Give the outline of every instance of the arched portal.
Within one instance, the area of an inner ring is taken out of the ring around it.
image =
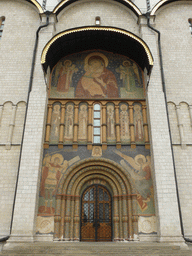
[[[79,241],[82,235],[80,227],[82,211],[81,208],[81,195],[83,195],[82,204],[85,204],[86,191],[90,193],[89,187],[96,188],[95,193],[99,193],[99,189],[105,187],[104,194],[106,192],[108,196],[111,195],[113,203],[111,215],[111,228],[112,226],[110,239],[115,241],[128,240],[133,240],[134,235],[138,234],[137,227],[137,194],[131,186],[125,171],[124,169],[113,161],[102,158],[92,158],[81,161],[67,170],[63,176],[59,184],[56,197],[55,228],[55,239],[64,240],[75,240]],[[100,230],[95,230],[91,223],[93,220],[93,215],[89,215],[90,222],[88,229],[92,228],[92,231],[86,231],[90,234],[91,240],[95,239],[92,234],[97,231],[97,237]],[[105,226],[100,234],[101,240],[104,234],[107,224],[105,223],[102,225]],[[105,240],[109,239],[109,235],[105,235]],[[96,199],[97,203],[105,203]],[[111,200],[107,200],[106,205]],[[107,233],[109,234],[110,230],[108,229]],[[100,223],[96,223],[93,225],[97,225]],[[94,202],[89,201],[90,204]],[[109,205],[105,207],[111,207]],[[88,234],[84,235],[88,237]]]

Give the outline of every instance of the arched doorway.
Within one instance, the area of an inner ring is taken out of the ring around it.
[[[89,192],[88,203],[89,201],[89,208],[91,204],[96,204],[96,202],[90,198],[90,191],[89,189],[97,187],[102,189],[103,197],[106,191],[109,200],[103,200],[97,199],[97,204],[101,202],[102,207],[111,200],[113,203],[112,211],[110,217],[113,224],[111,227],[111,233],[107,231],[107,233],[114,234],[110,236],[99,235],[101,239],[117,241],[128,240],[134,240],[134,238],[138,233],[137,197],[137,193],[130,183],[127,175],[124,169],[113,161],[102,158],[89,158],[78,163],[67,170],[60,181],[56,194],[56,203],[54,235],[56,240],[73,241],[77,241],[82,240],[81,237],[82,232],[81,227],[82,211],[81,204],[86,203],[86,192]],[[85,239],[91,237],[92,241],[95,239],[94,232],[96,232],[92,224],[94,219],[94,215],[87,215],[90,221],[88,226],[92,227],[92,233],[83,238]],[[97,236],[99,231],[97,227]],[[98,212],[99,212],[99,208],[96,207]],[[105,223],[103,226],[107,226]]]
[[[81,229],[80,241],[112,241],[112,201],[111,196],[107,188],[99,184],[95,184],[90,186],[86,188],[82,195],[81,204]]]

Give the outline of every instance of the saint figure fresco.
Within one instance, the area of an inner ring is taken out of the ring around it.
[[[116,70],[117,73],[120,73],[120,79],[122,80],[123,84],[124,92],[122,89],[122,94],[126,94],[124,96],[143,98],[144,97],[143,92],[143,81],[141,77],[140,76],[139,68],[138,67],[134,62],[129,60],[125,60],[123,63],[123,65],[120,65]],[[120,96],[123,97],[123,95]]]
[[[126,142],[130,140],[129,123],[128,106],[126,104],[122,104],[120,107],[120,130],[121,140],[122,142]]]
[[[68,104],[66,108],[65,126],[64,139],[64,141],[72,141],[73,139],[73,131],[74,115],[74,108],[73,104]]]
[[[50,139],[50,143],[58,143],[59,139],[59,134],[60,118],[60,104],[57,103],[53,106],[53,110],[51,120],[51,128]]]
[[[57,91],[60,92],[65,92],[65,93],[69,91],[69,87],[71,86],[72,81],[72,77],[74,73],[78,71],[78,70],[73,63],[73,66],[72,63],[70,60],[65,60],[64,63],[62,61],[62,65],[59,71],[58,81],[57,86]]]
[[[80,79],[77,85],[75,96],[81,98],[119,98],[118,89],[116,78],[112,71],[111,71],[106,68],[108,64],[108,60],[106,56],[104,54],[95,52],[90,54],[85,58],[85,62],[84,67],[85,73]]]
[[[80,104],[79,117],[79,124],[78,139],[80,141],[86,141],[87,139],[87,105],[83,104],[81,106]]]
[[[135,133],[135,141],[138,142],[143,142],[144,140],[143,122],[142,113],[142,109],[140,104],[135,104],[134,107],[134,117]]]
[[[114,142],[116,137],[115,136],[115,121],[114,110],[114,106],[112,104],[108,104],[107,107],[107,138],[108,142]]]

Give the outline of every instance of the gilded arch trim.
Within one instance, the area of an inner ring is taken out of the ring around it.
[[[27,0],[27,2],[31,3],[36,6],[40,14],[42,14],[44,12],[40,4],[36,0]],[[26,1],[26,0],[25,0]]]
[[[60,33],[54,36],[46,45],[43,50],[41,57],[41,64],[45,64],[48,52],[51,47],[56,41],[62,37],[66,36],[70,34],[86,31],[98,31],[115,32],[126,36],[138,42],[144,50],[147,56],[149,65],[152,66],[153,66],[153,58],[149,48],[145,42],[143,40],[132,33],[125,30],[111,27],[101,27],[93,26],[91,27],[85,27],[73,29],[68,30]]]
[[[150,15],[156,15],[156,12],[163,6],[173,2],[181,2],[185,1],[186,3],[186,1],[191,2],[191,0],[162,0],[158,2],[153,8]]]
[[[138,16],[142,15],[142,14],[138,7],[129,0],[120,0],[122,1],[118,1],[125,5],[132,10],[133,10],[134,13]],[[75,1],[69,0],[64,0],[62,1],[54,8],[53,12],[54,14],[58,14],[61,10],[70,4],[74,2]]]

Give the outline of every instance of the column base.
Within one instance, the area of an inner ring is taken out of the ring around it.
[[[24,236],[18,235],[19,236],[15,235],[10,235],[12,236],[8,239],[7,243],[26,243],[24,242],[30,243],[31,241],[31,243],[35,242],[35,238],[36,237],[32,236],[22,235]]]
[[[134,149],[136,148],[136,143],[131,143],[131,148]]]
[[[63,147],[63,143],[59,143],[58,146],[59,149],[62,149]]]
[[[187,245],[184,240],[182,236],[162,236],[158,238],[157,242],[163,243],[167,243],[177,245],[181,247],[184,247],[186,250],[188,246]]]
[[[73,147],[72,145],[73,149],[78,149],[78,144],[77,143],[73,143]]]
[[[121,143],[116,143],[116,147],[117,149],[121,149]]]

